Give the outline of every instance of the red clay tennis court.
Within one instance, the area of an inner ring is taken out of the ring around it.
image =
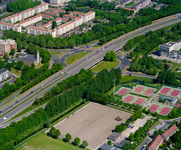
[[[131,101],[135,98],[133,96],[128,96],[122,101],[126,103],[132,102]]]
[[[171,108],[165,107],[159,112],[159,114],[166,115],[170,112]]]
[[[132,92],[139,93],[145,88],[140,86],[139,86]]]
[[[174,96],[178,96],[178,95],[181,91],[177,90],[175,90],[169,95]]]
[[[175,107],[180,108],[181,108],[181,105],[178,105]]]
[[[146,100],[139,98],[133,103],[136,105],[140,105]]]
[[[126,89],[122,89],[116,94],[120,95],[124,95],[130,90]]]
[[[153,105],[149,108],[151,112],[155,112],[160,106],[159,105],[151,104]]]
[[[144,93],[144,95],[150,95],[156,90],[152,89],[147,89]]]
[[[167,92],[170,91],[171,88],[164,87],[160,92],[160,93],[165,94],[169,93]]]

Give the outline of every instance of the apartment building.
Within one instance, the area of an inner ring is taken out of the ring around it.
[[[1,82],[9,77],[9,70],[5,68],[1,68],[3,69],[0,69],[0,82]]]
[[[39,14],[42,15],[42,18],[49,19],[50,18],[54,18],[52,16],[43,14]]]
[[[11,23],[17,23],[15,22],[20,21],[27,18],[32,16],[36,13],[39,13],[48,9],[48,5],[47,3],[43,3],[43,4],[36,6],[33,8],[31,8],[21,12],[15,14],[2,19],[4,21],[8,21],[9,19]]]
[[[72,0],[49,0],[50,5],[51,4],[60,5],[64,3],[64,2],[68,2]]]
[[[138,2],[134,4],[133,8],[138,12],[140,9],[144,8],[150,4],[151,2],[151,0],[139,0]]]
[[[131,3],[133,1],[131,0],[125,0],[121,1],[121,3],[122,7],[125,7],[125,5]]]
[[[168,57],[172,51],[177,51],[181,49],[181,40],[177,40],[179,41],[173,42],[171,41],[161,45],[159,45],[160,56],[163,56]]]
[[[85,15],[83,13],[79,13],[70,11],[69,14],[73,16],[77,16],[82,17]]]
[[[54,30],[56,31],[56,35],[61,35],[75,28],[74,24],[74,20],[72,20],[68,22],[59,27],[58,27]]]
[[[6,22],[0,22],[0,30],[4,31],[5,30],[10,30],[11,29],[18,32],[21,32],[22,30],[21,26],[18,24],[14,25],[16,24],[4,23]]]
[[[26,27],[30,25],[38,22],[42,20],[42,15],[38,14],[37,15],[37,16],[31,18],[21,22],[18,24],[24,27]]]
[[[75,19],[79,17],[76,16],[64,14],[63,17],[67,19]]]
[[[75,28],[79,26],[83,23],[83,17],[79,17],[79,18],[74,19],[74,26]]]
[[[84,23],[89,21],[95,18],[95,12],[93,11],[91,11],[85,14],[84,13],[83,21],[84,19]]]
[[[59,16],[59,13],[57,12],[45,11],[44,10],[44,14],[54,16]]]
[[[56,37],[56,33],[55,30],[50,30],[37,27],[32,26],[28,26],[26,29],[26,32],[29,34],[35,35],[46,34],[44,35],[50,34],[54,37]]]
[[[5,40],[0,40],[0,54],[4,54],[5,52],[10,53],[11,49],[13,49],[14,48],[16,52],[17,50],[17,42],[16,44],[15,40],[9,39]]]
[[[52,21],[48,23],[41,26],[43,28],[51,28],[52,26]]]
[[[58,9],[52,8],[50,8],[51,11],[61,13],[65,13],[65,10]]]

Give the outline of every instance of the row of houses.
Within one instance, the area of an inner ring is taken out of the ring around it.
[[[50,4],[59,5],[63,4],[65,2],[67,3],[72,0],[47,0]]]
[[[146,7],[151,4],[151,0],[138,0],[133,6],[133,10],[134,8],[137,12],[141,9]]]
[[[161,135],[158,135],[151,143],[147,149],[148,150],[157,150],[161,144],[162,144],[164,140],[168,140],[170,136],[172,136],[177,130],[178,132],[178,128],[175,124],[171,127]]]
[[[15,22],[20,21],[22,20],[30,17],[36,14],[37,13],[43,12],[44,11],[48,9],[48,3],[43,3],[39,5],[34,7],[35,8],[30,8],[26,10],[15,14],[2,19],[2,21],[10,21],[12,23],[17,23]]]

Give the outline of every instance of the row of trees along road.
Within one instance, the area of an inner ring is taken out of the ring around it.
[[[51,100],[51,95],[50,96],[51,101],[47,104],[45,109],[41,108],[39,109],[34,113],[27,117],[24,117],[23,120],[19,121],[16,123],[14,122],[9,126],[0,130],[0,144],[1,142],[0,149],[2,150],[6,150],[13,149],[13,146],[17,144],[23,139],[26,137],[23,135],[28,135],[28,133],[32,132],[33,129],[44,125],[46,122],[47,118],[51,118],[56,116],[67,109],[71,106],[76,103],[82,99],[92,100],[94,92],[100,93],[104,93],[112,87],[114,83],[112,79],[116,79],[116,84],[119,84],[121,79],[121,70],[119,69],[113,69],[109,72],[106,70],[99,72],[97,76],[93,78],[93,71],[91,74],[82,69],[80,73],[73,76],[77,78],[76,79],[77,80],[73,80],[75,78],[69,77],[69,83],[67,80],[67,83],[71,85],[72,81],[75,85],[75,86],[70,90],[65,91],[61,96],[60,93],[54,93],[54,98],[53,96]],[[80,78],[85,83],[83,84],[81,83],[76,85],[77,84],[76,83],[80,82]],[[86,77],[87,75],[87,78],[83,78]],[[105,102],[100,102],[103,103]]]

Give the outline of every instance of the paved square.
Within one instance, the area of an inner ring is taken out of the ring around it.
[[[60,122],[54,126],[55,128],[60,130],[61,134],[61,137],[63,137],[63,139],[68,132],[72,136],[72,140],[73,140],[77,137],[79,137],[81,141],[86,140],[88,143],[88,148],[93,149],[102,144],[112,132],[112,130],[114,130],[116,125],[123,123],[131,116],[131,114],[115,109],[99,104],[91,102],[87,105],[78,111],[76,112],[67,119],[63,120],[65,121]],[[122,117],[122,121],[117,121],[114,119],[118,116]]]

